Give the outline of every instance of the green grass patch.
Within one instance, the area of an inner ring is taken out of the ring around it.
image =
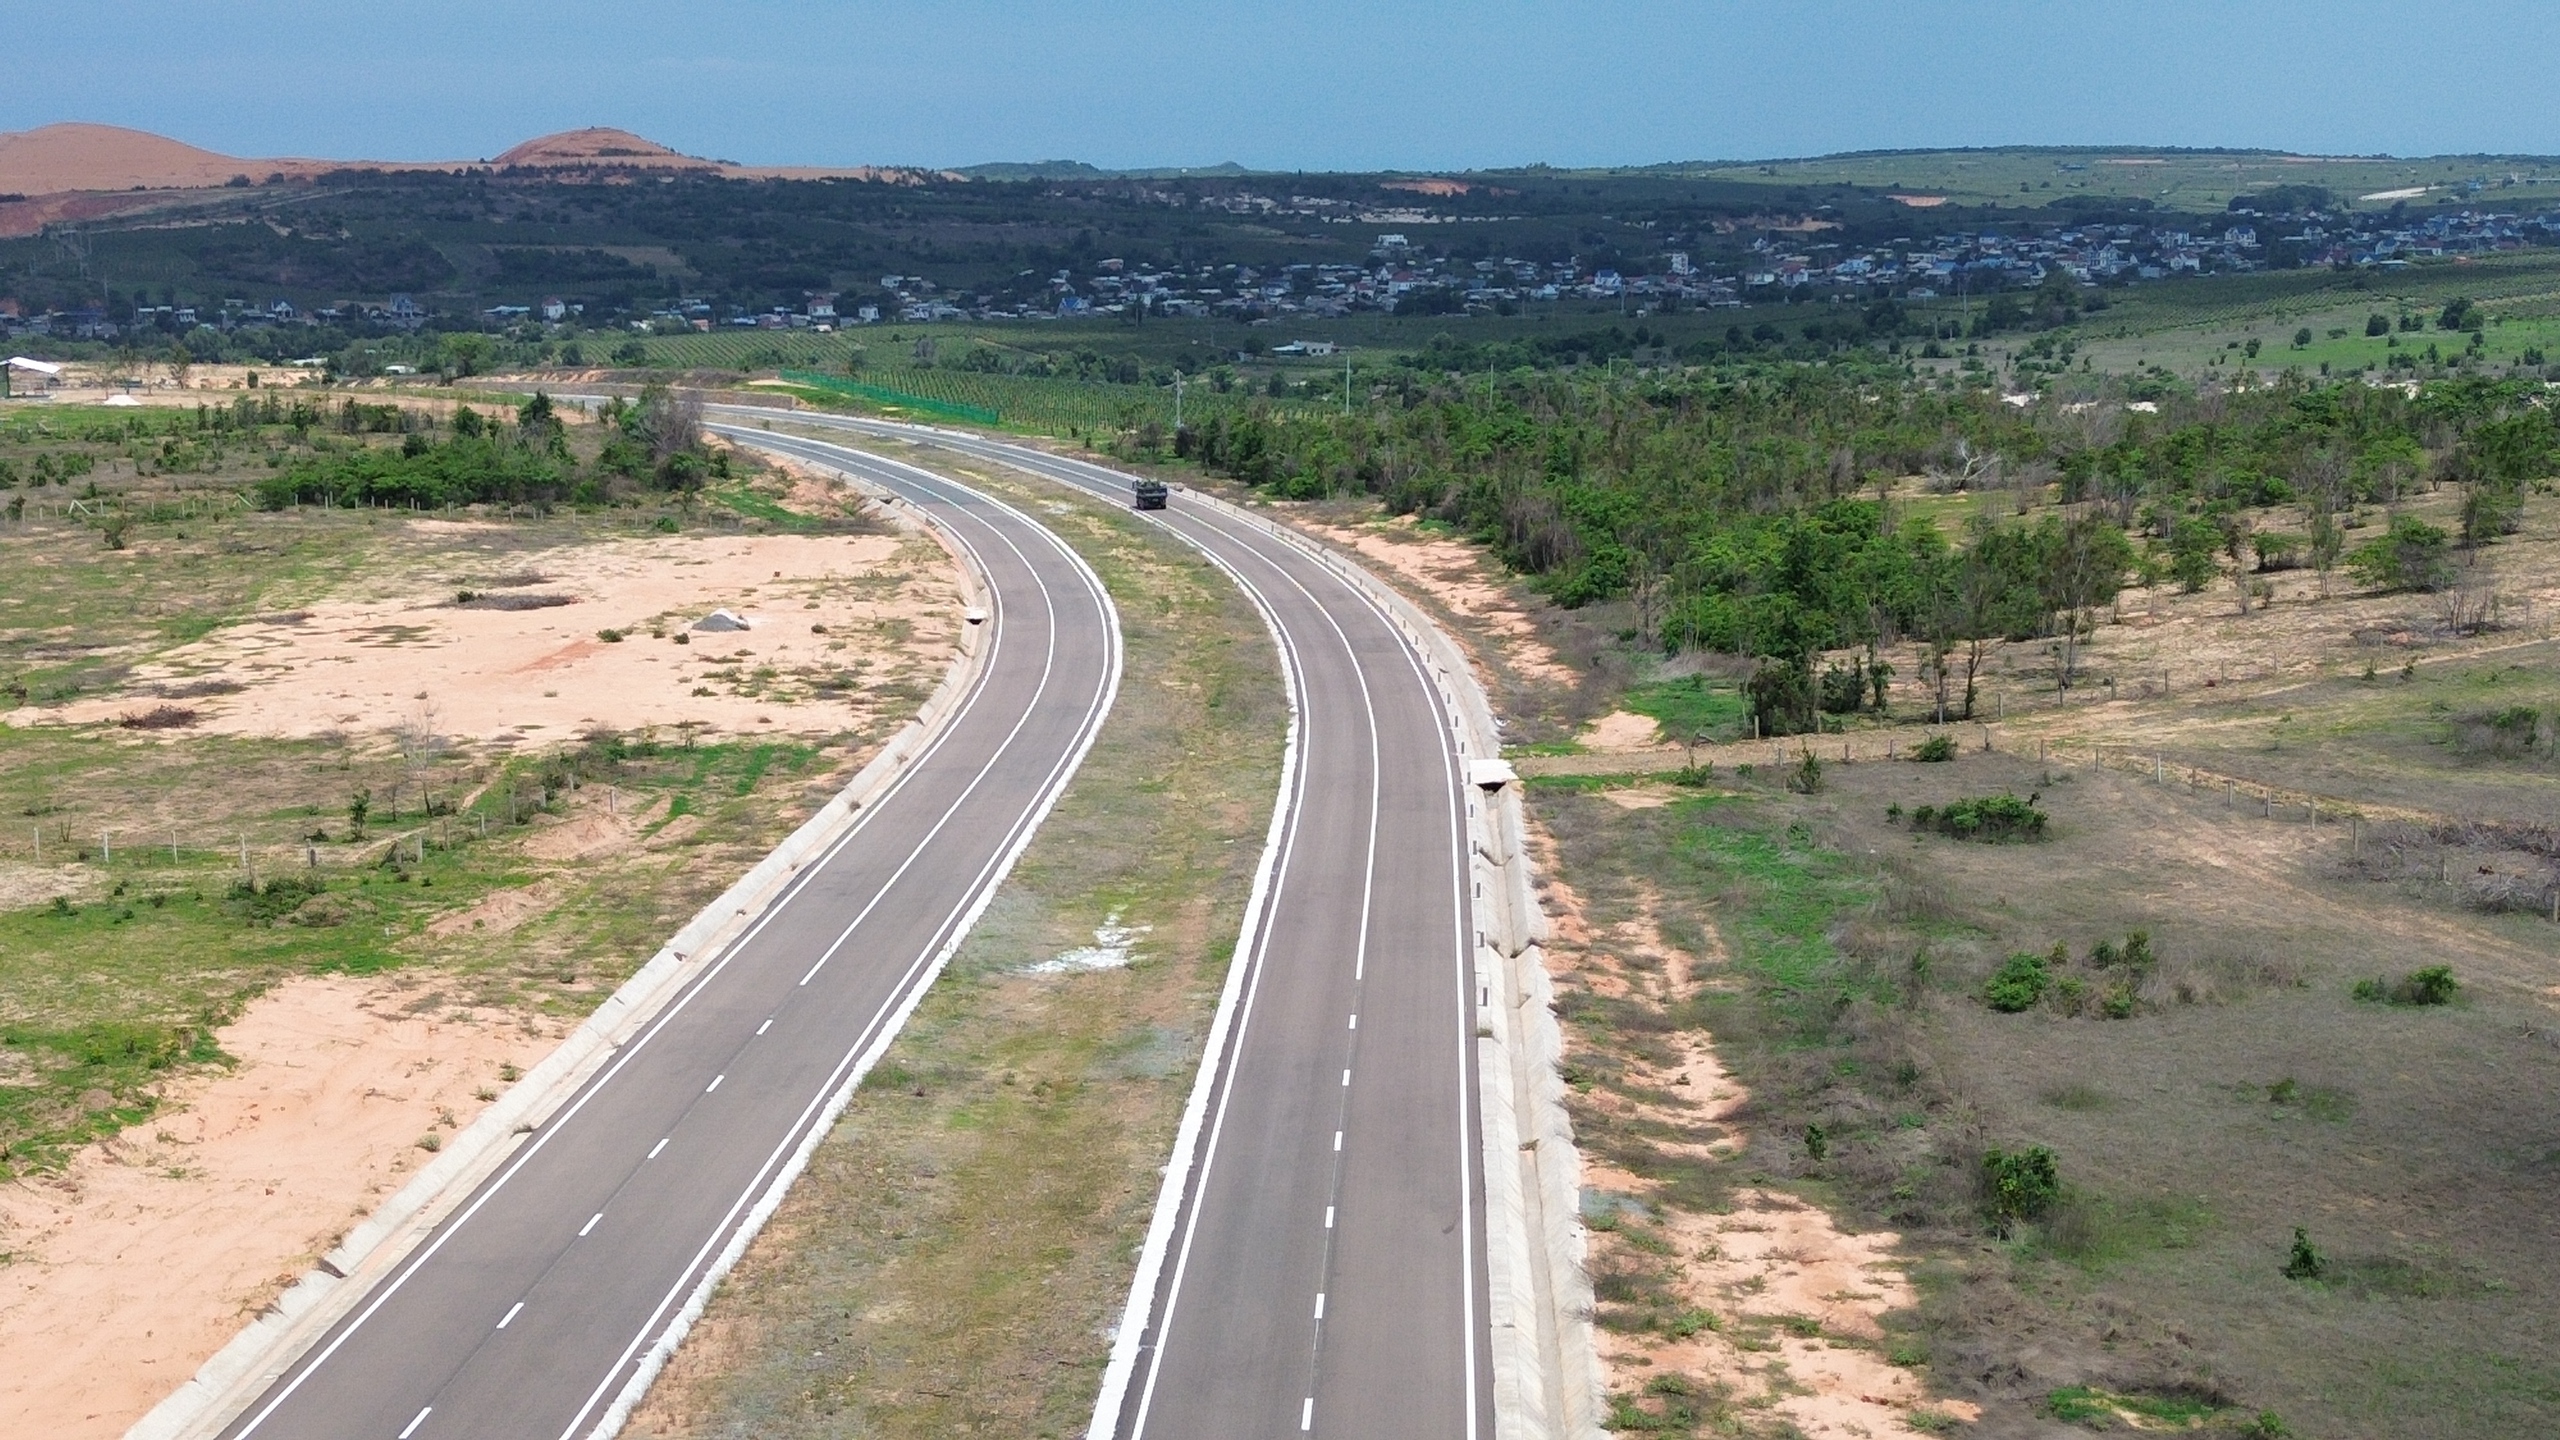
[[[1737,901],[1727,929],[1738,962],[1756,978],[1782,992],[1800,994],[1817,988],[1841,958],[1828,932],[1837,913],[1872,899],[1873,884],[1801,829],[1749,824],[1753,803],[1730,797],[1704,797],[1661,808],[1683,822],[1672,837],[1671,856],[1698,881],[1713,883]]]
[[[2065,1191],[2038,1227],[2029,1248],[2093,1273],[2154,1253],[2194,1248],[2214,1224],[2214,1214],[2205,1199],[2186,1197],[2115,1198]]]
[[[1733,681],[1693,675],[1630,687],[1620,701],[1625,709],[1655,720],[1664,740],[1681,744],[1700,734],[1722,740],[1742,737],[1749,712],[1747,700]]]
[[[2124,1392],[2089,1386],[2071,1386],[2054,1390],[2047,1395],[2044,1409],[2052,1419],[2109,1428],[2120,1422],[2135,1428],[2197,1428],[2222,1412],[2225,1406],[2193,1394]]]

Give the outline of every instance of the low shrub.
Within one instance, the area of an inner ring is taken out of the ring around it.
[[[2053,981],[2047,957],[2019,951],[2010,956],[1986,983],[1984,1000],[1992,1009],[2006,1013],[2018,1013],[2030,1009],[2042,999]]]
[[[292,913],[313,897],[326,893],[327,883],[316,874],[286,873],[259,884],[244,880],[234,882],[227,892],[225,908],[253,924],[272,921]]]
[[[1929,737],[1912,750],[1911,760],[1928,763],[1953,761],[1957,755],[1957,744],[1953,737],[1941,734]]]
[[[2046,1146],[2034,1145],[2015,1152],[1992,1148],[1985,1151],[1982,1163],[1984,1207],[1993,1224],[2004,1234],[2016,1223],[2040,1219],[2051,1211],[2063,1193],[2055,1154]]]
[[[2352,997],[2361,1002],[2417,1007],[2448,1005],[2458,996],[2460,985],[2447,965],[2422,967],[2395,980],[2380,977],[2354,982]]]
[[[1915,830],[1934,831],[1956,838],[1993,844],[2011,840],[2038,840],[2044,836],[2049,816],[2037,807],[2037,794],[2024,799],[2006,793],[1957,800],[1943,807],[1920,806],[1910,813]]]
[[[121,728],[145,730],[159,730],[190,727],[199,722],[199,712],[193,708],[166,704],[162,704],[142,712],[129,712],[120,716],[116,723]]]

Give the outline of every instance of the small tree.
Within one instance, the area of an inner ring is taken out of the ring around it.
[[[2443,529],[2407,515],[2395,517],[2386,533],[2346,556],[2347,567],[2368,587],[2384,590],[2436,591],[2451,583],[2453,576],[2449,537]]]
[[[1788,777],[1787,785],[1790,790],[1807,795],[1818,793],[1823,787],[1824,763],[1808,747],[1802,753],[1798,764]]]
[[[2308,1238],[2305,1228],[2295,1227],[2288,1257],[2282,1272],[2286,1278],[2300,1281],[2315,1280],[2322,1276],[2326,1267],[2325,1259]]]
[[[2082,633],[2089,628],[2088,612],[2114,599],[2135,557],[2122,531],[2096,516],[2084,515],[2061,521],[2049,521],[2037,536],[2043,557],[2041,584],[2044,602],[2056,618],[2060,633],[2058,685],[2065,693],[2075,681]]]

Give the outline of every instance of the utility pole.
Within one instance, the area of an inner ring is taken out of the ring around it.
[[[1174,414],[1174,429],[1178,435],[1182,425],[1183,378],[1181,371],[1176,369],[1173,376],[1173,383],[1176,399]]]
[[[1344,414],[1347,419],[1351,413],[1352,362],[1346,354],[1345,363],[1344,394]]]

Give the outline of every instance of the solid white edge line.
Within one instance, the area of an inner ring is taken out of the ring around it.
[[[877,1039],[861,1044],[836,1069],[840,1076],[850,1064],[855,1070],[838,1095],[823,1091],[786,1132],[784,1141],[758,1172],[764,1174],[792,1143],[790,1137],[813,1111],[825,1110],[824,1120],[807,1134],[747,1219],[745,1232],[724,1249],[677,1318],[643,1360],[642,1366],[590,1434],[609,1435],[619,1428],[708,1300],[709,1294],[779,1204],[782,1197],[877,1058],[893,1040],[974,923],[1060,793],[1076,771],[1108,715],[1117,688],[1122,652],[1116,611],[1098,577],[1060,538],[1015,508],[944,478],[918,472],[924,478],[1000,508],[1069,562],[1084,589],[1105,618],[1106,683],[1090,703],[1083,723],[1083,741],[1072,753],[1059,757],[1033,803],[1015,819],[1009,833],[1015,838],[1006,852],[990,859],[972,885],[985,887],[964,915],[955,911],[936,933],[949,938],[928,964],[923,956],[900,982],[905,997],[893,1015],[878,1015],[864,1033]],[[660,1315],[685,1287],[682,1278],[600,1383],[566,1433],[575,1435],[585,1416],[611,1386],[612,1380],[641,1348]],[[877,457],[833,442],[800,440],[798,444],[839,453],[826,457],[811,457],[841,473],[854,473],[845,459],[877,463]],[[695,1257],[678,1274],[691,1275],[757,1189],[752,1183]],[[1046,686],[1047,667],[1053,667],[1060,624],[1055,599],[1049,603],[1051,652],[1044,664],[1043,690]],[[1015,539],[981,520],[1027,567],[1032,563]],[[1034,570],[1033,583],[1046,597],[1049,589]],[[1019,721],[1004,742],[1006,748],[1022,730]],[[750,443],[765,443],[765,437],[749,435]],[[968,791],[973,792],[980,777],[974,777]],[[920,984],[916,978],[919,967],[925,971]]]
[[[946,744],[985,693],[993,652],[923,750],[909,759],[882,792],[853,819],[844,831],[777,889],[748,929],[713,949],[718,958],[680,986],[649,1021],[611,1053],[603,1069],[580,1084],[557,1111],[542,1120],[531,1143],[509,1158],[494,1179],[483,1182],[456,1213],[436,1222],[433,1240],[394,1266],[394,1273],[368,1290],[353,1318],[332,1322],[315,1352],[307,1349],[286,1366],[248,1405],[275,1392],[234,1438],[245,1440],[397,1292],[577,1115],[711,985],[779,913],[869,827],[871,821]],[[1117,693],[1118,673],[1117,609],[1113,609],[1109,648],[1111,669],[1104,704]],[[967,539],[945,524],[941,530],[967,551],[983,576],[990,574]],[[1098,579],[1085,572],[1089,591],[1098,589]],[[989,596],[1001,615],[1000,598]],[[227,1432],[237,1414],[220,1427]]]
[[[1299,677],[1287,639],[1264,598],[1218,556],[1209,555],[1255,606],[1273,640],[1288,712],[1280,777],[1262,851],[1192,1091],[1187,1097],[1120,1325],[1115,1335],[1088,1433],[1089,1440],[1112,1440],[1135,1368],[1139,1346],[1151,1321],[1154,1297],[1203,1136],[1210,1099],[1230,1058],[1228,1052],[1248,972],[1257,969],[1273,884],[1292,826],[1294,807],[1290,802],[1299,769],[1302,720]]]
[[[588,1434],[590,1440],[612,1440],[709,1303],[710,1296],[781,1203],[881,1055],[885,1053],[994,898],[1004,880],[1038,834],[1039,823],[1053,809],[1101,733],[1116,700],[1124,659],[1119,612],[1107,589],[1083,557],[1052,532],[1011,505],[944,477],[932,478],[1004,510],[1025,523],[1066,557],[1099,605],[1106,621],[1106,682],[1079,741],[1033,806],[1027,807],[1017,837],[1000,858],[921,979],[908,987],[905,999],[829,1100],[798,1148],[701,1279],[683,1307],[643,1357],[634,1374]]]
[[[1200,1219],[1200,1200],[1211,1180],[1228,1106],[1234,1095],[1235,1066],[1253,1015],[1266,965],[1270,936],[1267,913],[1257,932],[1242,1000],[1210,1092],[1216,1097],[1201,1149],[1192,1159],[1194,1170],[1187,1207],[1177,1198],[1174,1214],[1180,1223],[1181,1241],[1173,1256],[1173,1274],[1164,1285],[1165,1307],[1153,1322],[1157,1334],[1131,1428],[1133,1437],[1144,1431],[1181,1296]],[[1302,765],[1283,765],[1289,823],[1280,846],[1275,875],[1283,877],[1292,870],[1300,833],[1295,823],[1310,772]],[[1294,748],[1297,716],[1303,711],[1303,668],[1297,663],[1297,638],[1275,628],[1282,667],[1289,680]],[[1203,546],[1198,549],[1236,582],[1276,628],[1277,620],[1261,591],[1223,558]],[[1155,1294],[1150,1288],[1144,1299],[1151,1305]]]
[[[1454,746],[1448,724],[1435,722],[1434,729],[1445,761],[1444,782],[1451,809],[1453,873],[1452,884],[1458,938],[1457,958],[1460,999],[1459,1100],[1460,1165],[1458,1170],[1462,1211],[1461,1286],[1462,1332],[1466,1338],[1463,1350],[1468,1402],[1466,1409],[1467,1434],[1472,1437],[1479,1431],[1477,1333],[1474,1238],[1474,1190],[1477,1180],[1474,1149],[1481,1144],[1480,1117],[1471,1117],[1468,1069],[1473,1059],[1471,1054],[1474,1018],[1463,1002],[1472,989],[1467,938],[1470,928],[1467,869],[1464,858],[1468,852],[1460,810],[1456,765],[1460,750]],[[1356,576],[1346,572],[1354,568],[1280,525],[1233,507],[1216,503],[1212,497],[1211,515],[1234,511],[1234,518],[1245,521],[1250,529],[1311,561],[1341,585],[1388,630],[1424,688],[1425,696],[1438,701],[1434,711],[1447,709],[1449,698],[1433,683],[1428,663],[1401,622],[1368,587],[1378,582],[1364,571]],[[952,447],[994,460],[1092,495],[1095,486],[1080,483],[1059,471],[1077,472],[1096,483],[1116,486],[1127,477],[1102,466],[964,432],[941,432],[928,427],[911,427],[880,424],[870,432],[907,430],[969,441],[970,445]],[[1100,1428],[1106,1404],[1112,1407],[1114,1425],[1119,1398],[1113,1393],[1107,1368],[1105,1389],[1097,1399],[1096,1428],[1088,1432],[1092,1440],[1110,1440],[1111,1431]],[[1217,556],[1209,557],[1232,575],[1261,606],[1262,597]],[[1283,571],[1282,577],[1313,602],[1314,598],[1301,580]],[[1341,635],[1340,620],[1323,611],[1347,647],[1348,637]],[[859,424],[823,426],[863,433],[865,427]],[[1168,1166],[1168,1182],[1176,1178],[1177,1168]],[[1232,528],[1210,525],[1240,539]],[[1160,1361],[1164,1336],[1158,1336],[1158,1357]],[[1265,605],[1266,625],[1274,624]],[[1336,1149],[1340,1149],[1342,1136],[1336,1133]],[[1026,462],[1044,462],[1055,470]],[[1210,1073],[1204,1058],[1203,1079]],[[1115,1342],[1114,1357],[1117,1361],[1120,1345]],[[1141,1430],[1146,1407],[1141,1403]],[[1158,1222],[1164,1219],[1160,1200]],[[1366,672],[1360,675],[1366,692]],[[1152,1372],[1148,1389],[1152,1393]],[[1479,1123],[1470,1126],[1470,1117]]]
[[[1479,1428],[1476,1319],[1475,1315],[1473,1229],[1473,1187],[1476,1182],[1471,1149],[1480,1140],[1469,1123],[1467,1094],[1468,1038],[1471,1034],[1473,1017],[1462,1003],[1467,990],[1465,935],[1469,927],[1466,899],[1465,848],[1463,831],[1454,827],[1457,803],[1455,772],[1456,754],[1451,748],[1447,726],[1435,723],[1434,728],[1445,761],[1443,782],[1449,795],[1453,818],[1452,858],[1454,863],[1452,886],[1457,909],[1452,913],[1461,938],[1458,956],[1461,1000],[1461,1043],[1459,1049],[1460,1107],[1460,1165],[1458,1174],[1462,1213],[1461,1268],[1462,1351],[1467,1393],[1466,1428],[1468,1436],[1476,1436]],[[1088,1432],[1089,1440],[1110,1440],[1116,1429],[1119,1409],[1124,1402],[1128,1375],[1113,1373],[1122,1369],[1122,1351],[1127,1348],[1132,1365],[1136,1339],[1144,1330],[1146,1305],[1152,1301],[1154,1287],[1149,1283],[1143,1288],[1133,1287],[1133,1304],[1124,1314],[1123,1326],[1115,1341],[1111,1364],[1107,1366],[1104,1387],[1098,1396],[1094,1423]],[[1251,527],[1256,533],[1279,542],[1283,547],[1317,563],[1319,567],[1338,582],[1378,620],[1385,625],[1421,681],[1427,698],[1438,695],[1411,642],[1394,616],[1360,584],[1343,575],[1319,552],[1279,527],[1264,522]],[[1101,475],[1112,474],[1100,467],[972,436],[978,445],[997,453],[988,457],[1091,495],[1091,489],[1059,474],[1008,459],[1007,452],[1020,451],[1022,458],[1048,461]],[[1178,1143],[1176,1162],[1166,1168],[1166,1185],[1149,1231],[1149,1250],[1155,1250],[1159,1231],[1169,1229],[1172,1211],[1180,1209],[1184,1196],[1178,1187],[1186,1177],[1193,1159]],[[1264,612],[1267,626],[1272,627],[1286,666],[1292,643],[1279,632],[1276,622],[1260,592],[1222,559],[1194,540],[1193,546],[1230,574]],[[1204,1059],[1192,1098],[1196,1102],[1204,1099],[1208,1086],[1220,1078],[1226,1058],[1213,1049]],[[1313,602],[1325,616],[1347,649],[1351,648],[1339,622],[1318,602],[1302,581],[1283,570],[1282,578]],[[1148,1393],[1141,1401],[1138,1429],[1142,1431],[1153,1388],[1154,1366],[1150,1366]],[[1212,524],[1210,528],[1221,530],[1251,548],[1232,529]],[[1228,1019],[1228,997],[1222,996],[1219,1021]],[[1166,1337],[1158,1335],[1156,1356],[1160,1362]],[[1185,1128],[1192,1122],[1191,1106],[1186,1105]],[[1291,749],[1295,747],[1295,715],[1293,706]],[[1341,1150],[1343,1136],[1337,1131],[1334,1149]],[[1365,671],[1359,672],[1364,694],[1368,686]],[[1158,1252],[1152,1256],[1159,1268],[1163,1258]],[[1200,1199],[1196,1194],[1190,1197],[1195,1211]],[[1209,1062],[1213,1057],[1222,1063],[1213,1068]],[[1167,1323],[1169,1329],[1171,1301],[1169,1297]],[[1272,563],[1272,557],[1263,554],[1264,563]],[[1230,992],[1236,977],[1230,972]],[[1187,1256],[1189,1238],[1187,1232],[1184,1248]],[[1275,827],[1281,817],[1275,810]],[[1142,1273],[1142,1282],[1153,1277]],[[1142,1266],[1149,1256],[1142,1252]],[[1246,953],[1240,943],[1238,954]],[[858,427],[841,427],[859,432]],[[1169,1195],[1172,1205],[1164,1203]],[[1266,848],[1266,860],[1272,853]],[[1179,1288],[1179,1273],[1175,1285]]]

